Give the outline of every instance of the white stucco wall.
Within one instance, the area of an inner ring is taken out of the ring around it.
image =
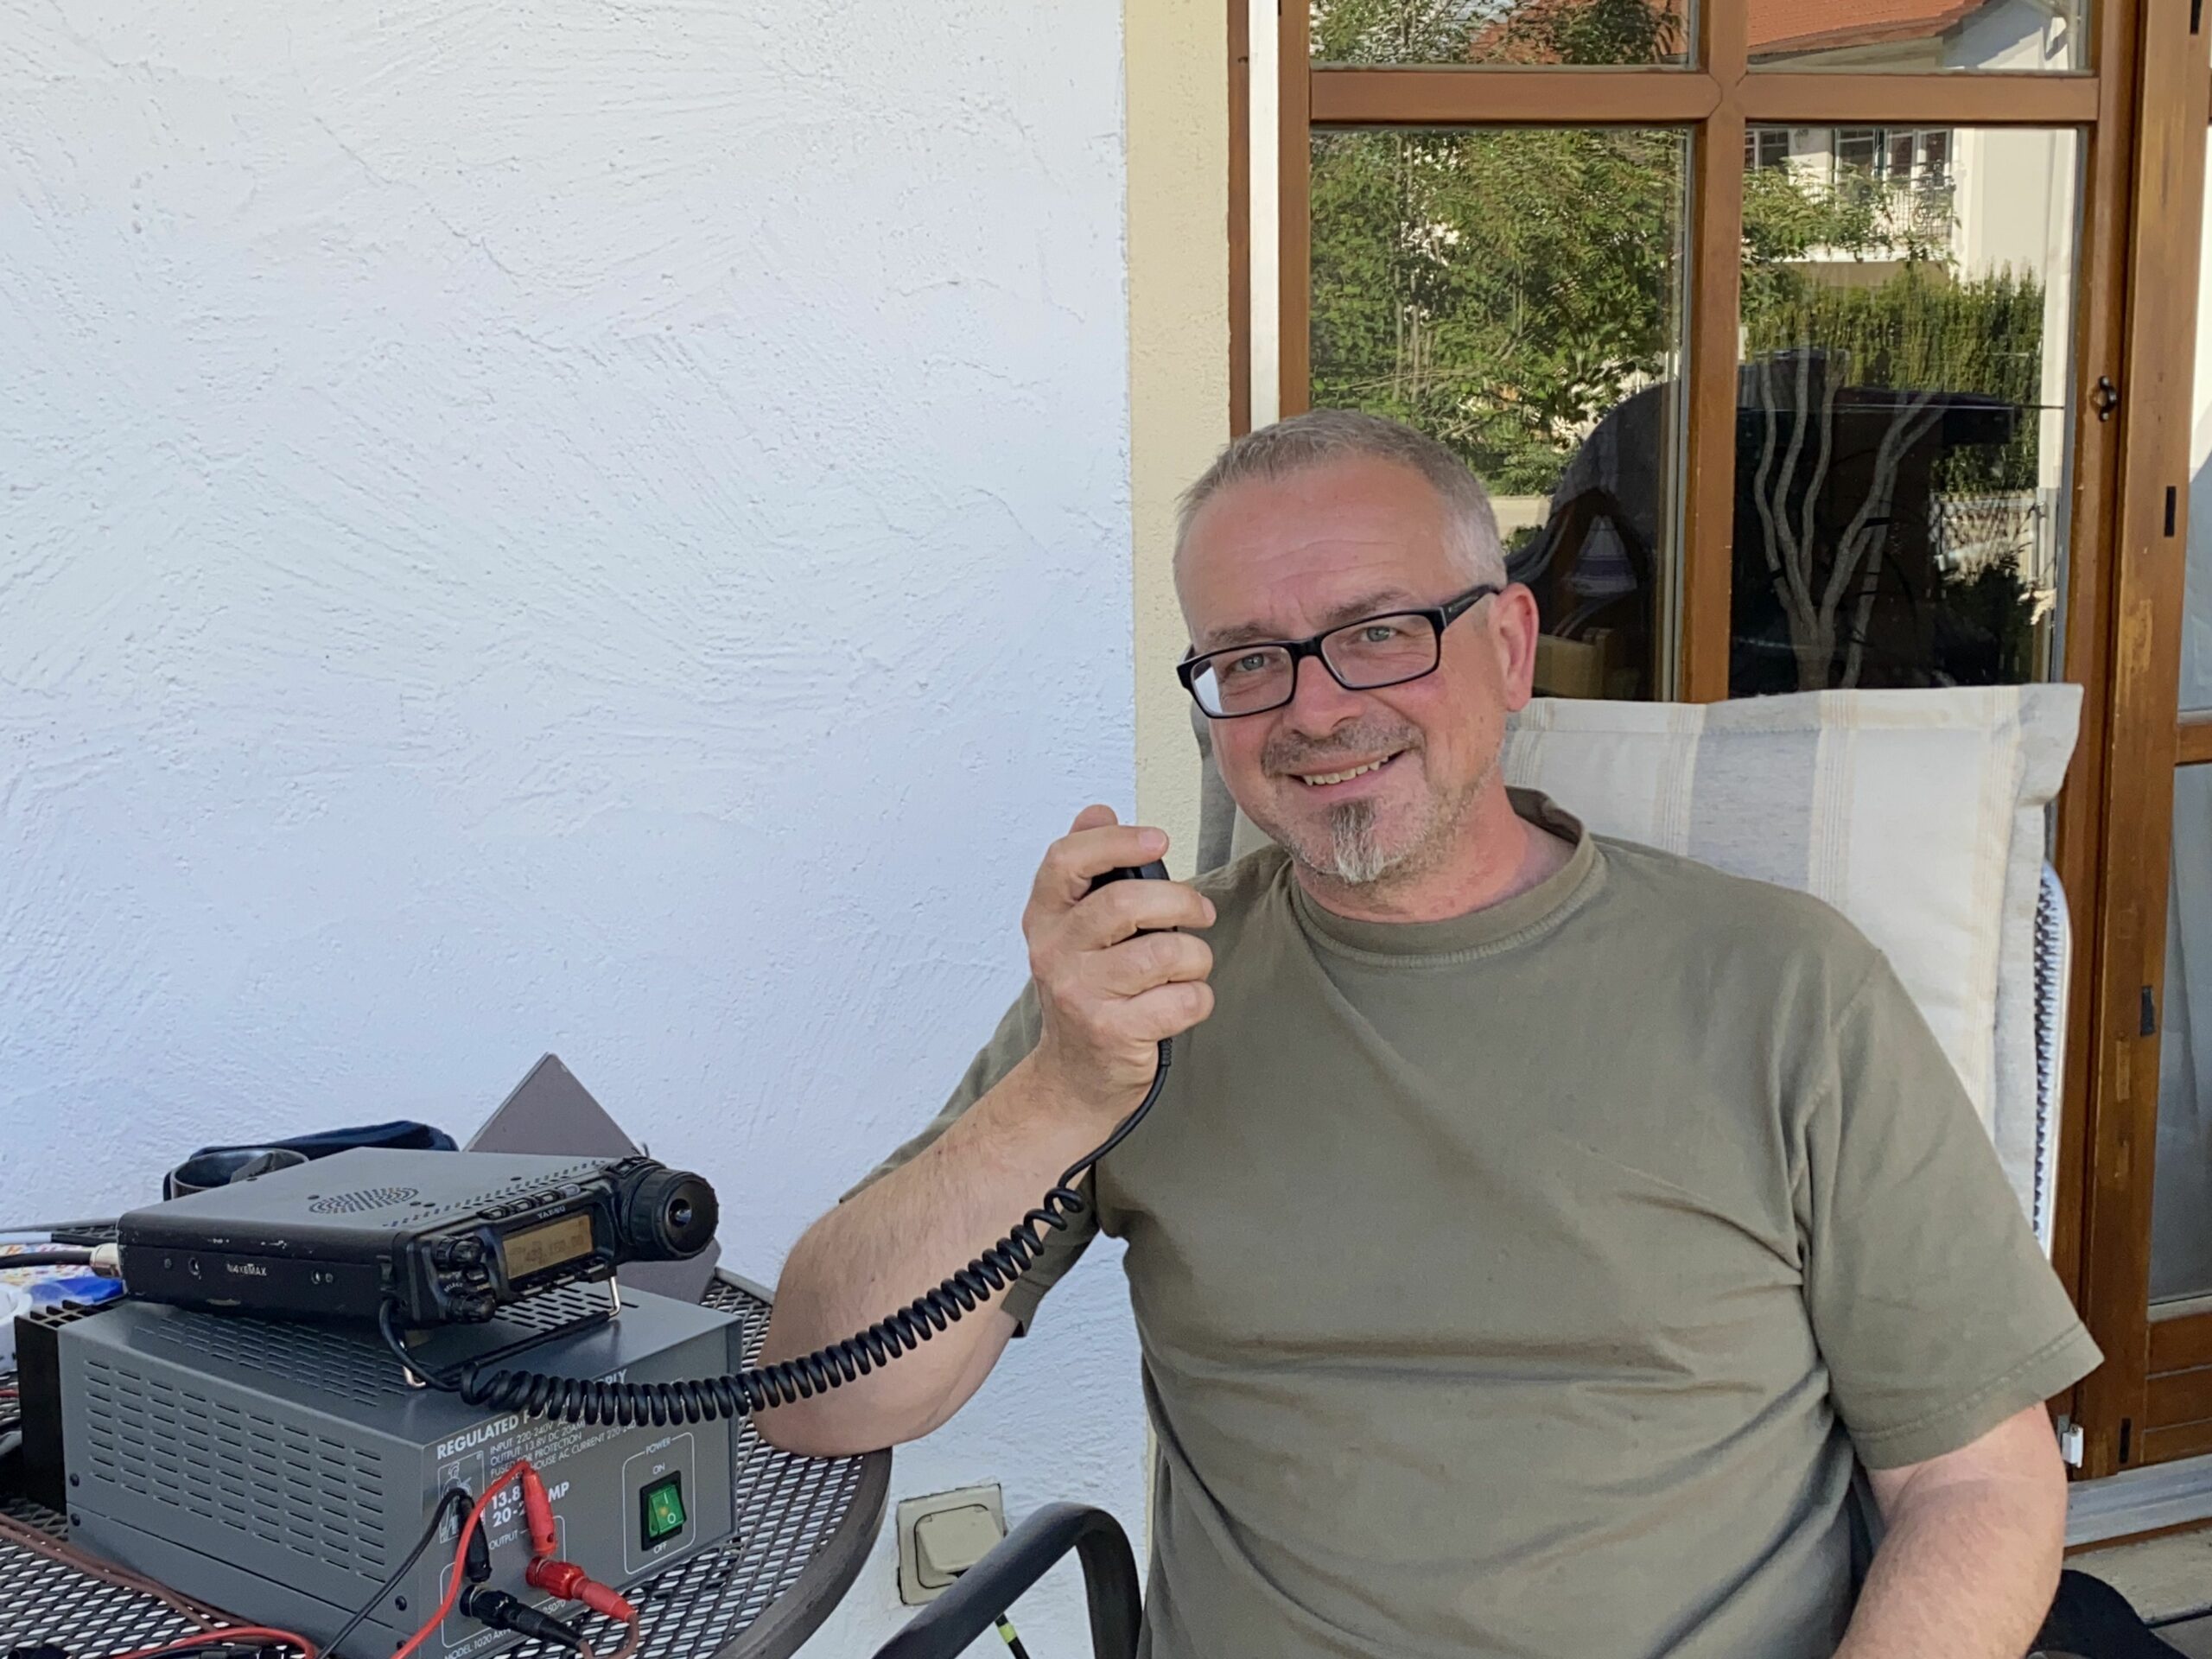
[[[1017,912],[1039,849],[1089,799],[1133,805],[1120,23],[1116,8],[1064,0],[578,4],[573,0],[226,0],[182,8],[24,0],[0,7],[0,1221],[115,1209],[192,1145],[406,1113],[465,1129],[549,1046],[660,1154],[707,1171],[722,1192],[728,1260],[772,1280],[791,1241],[855,1173],[929,1115],[1021,977]],[[1052,1497],[1104,1498],[1140,1525],[1142,1432],[1120,1275],[1099,1259],[1071,1281],[968,1417],[899,1460],[893,1496],[1000,1478],[1015,1515]],[[882,1559],[813,1652],[860,1656],[897,1622]],[[1083,1649],[1072,1593],[1056,1589],[1027,1620],[1039,1653]]]

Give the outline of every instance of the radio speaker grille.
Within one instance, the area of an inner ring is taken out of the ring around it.
[[[419,1195],[419,1188],[385,1186],[365,1189],[327,1196],[315,1201],[308,1207],[311,1212],[324,1215],[357,1214],[412,1200]]]

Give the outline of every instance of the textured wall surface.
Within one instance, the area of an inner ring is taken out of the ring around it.
[[[807,1219],[933,1109],[1020,979],[1017,912],[1039,850],[1085,800],[1133,805],[1120,22],[1115,8],[1063,0],[824,1],[504,0],[225,0],[185,7],[0,3],[0,1222],[114,1209],[192,1145],[406,1113],[466,1129],[549,1047],[660,1154],[706,1170],[722,1192],[728,1259],[766,1279]],[[1104,1496],[1137,1521],[1142,1435],[1120,1275],[1100,1261],[1073,1280],[974,1413],[899,1463],[894,1495],[999,1478],[1016,1513],[1048,1497]],[[880,1560],[817,1652],[863,1654],[894,1618]],[[1084,1646],[1064,1592],[1038,1627],[1039,1653]]]

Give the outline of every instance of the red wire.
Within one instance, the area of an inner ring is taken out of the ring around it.
[[[491,1484],[472,1506],[460,1530],[454,1556],[454,1570],[449,1586],[441,1603],[418,1630],[392,1655],[392,1659],[408,1659],[448,1616],[457,1601],[464,1581],[467,1546],[493,1497],[503,1489],[518,1479],[530,1466],[525,1461],[518,1461]],[[148,1656],[127,1656],[125,1659],[149,1659]]]
[[[299,1649],[304,1659],[317,1659],[317,1649],[302,1637],[289,1631],[265,1626],[239,1626],[207,1631],[176,1641],[122,1656],[120,1659],[158,1659],[162,1656],[185,1653],[205,1647],[256,1642],[278,1642]]]

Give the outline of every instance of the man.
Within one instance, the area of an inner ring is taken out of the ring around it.
[[[2099,1358],[2035,1245],[1954,1073],[1883,958],[1837,915],[1810,899],[1586,833],[1565,810],[1501,783],[1504,721],[1529,698],[1538,620],[1531,595],[1509,584],[1482,486],[1440,445],[1375,418],[1322,410],[1235,442],[1187,496],[1177,573],[1192,652],[1179,671],[1207,717],[1228,789],[1277,845],[1189,885],[1090,879],[1160,855],[1166,838],[1091,806],[1044,858],[1023,919],[1033,980],[932,1127],[801,1240],[783,1275],[766,1352],[778,1358],[836,1339],[904,1304],[992,1242],[1143,1097],[1161,1037],[1178,1039],[1164,1098],[1090,1178],[1096,1222],[1122,1238],[1160,1452],[1146,1637],[1154,1659],[1223,1656],[1849,1656],[1851,1659],[2019,1659],[2051,1599],[2063,1536],[2063,1477],[2042,1404]],[[1081,1247],[1061,1238],[1007,1296],[854,1386],[765,1415],[762,1433],[794,1451],[841,1452],[921,1435],[959,1408]],[[1854,1595],[1849,1502],[1855,1462],[1867,1468],[1887,1535]]]

